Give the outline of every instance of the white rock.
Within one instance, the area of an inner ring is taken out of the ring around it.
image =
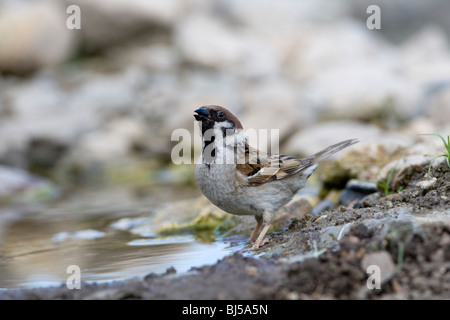
[[[293,0],[273,1],[250,0],[245,2],[238,0],[228,0],[220,2],[220,9],[229,20],[245,26],[263,39],[267,46],[273,48],[279,60],[284,63],[290,60],[295,46],[304,36],[314,32],[318,25],[323,22],[327,23],[344,18],[349,13],[350,9],[346,1],[337,0],[331,2],[324,0],[315,0],[297,1]]]
[[[3,166],[0,165],[0,196],[10,195],[14,193],[15,191],[23,189],[32,184],[33,177],[25,171],[20,169]]]
[[[433,90],[434,92],[428,94],[424,103],[423,106],[425,114],[430,117],[435,125],[446,125],[449,123],[448,119],[450,119],[450,75],[445,82],[438,83]]]
[[[0,147],[0,155],[16,152],[24,153],[30,141],[37,138],[44,138],[60,144],[69,146],[82,135],[98,128],[108,119],[126,111],[132,113],[137,106],[134,102],[136,97],[137,84],[145,82],[146,78],[142,72],[137,69],[131,68],[123,72],[116,74],[102,75],[83,71],[78,73],[79,81],[68,76],[68,82],[72,81],[70,89],[62,86],[58,77],[65,74],[51,71],[39,73],[29,80],[10,84],[4,94],[11,109],[11,117],[0,126],[0,134],[3,138]],[[121,143],[112,141],[108,136],[104,142],[110,141],[116,145]]]
[[[290,70],[293,77],[299,81],[305,81],[328,72],[335,68],[339,69],[343,69],[347,67],[359,67],[368,68],[372,70],[376,68],[390,69],[394,69],[397,65],[399,58],[394,47],[382,39],[366,28],[365,24],[348,19],[344,19],[330,24],[324,24],[312,27],[297,44],[293,56]]]
[[[238,35],[235,31],[231,29],[224,23],[217,19],[210,17],[201,15],[197,16],[194,15],[185,19],[178,24],[176,30],[175,39],[182,55],[187,62],[201,65],[210,68],[214,68],[235,63],[240,57],[242,48],[242,44]]]
[[[321,118],[332,119],[338,118],[349,119],[362,119],[369,120],[376,116],[408,118],[413,114],[418,106],[418,100],[423,96],[419,86],[400,73],[402,62],[396,48],[366,28],[365,24],[347,19],[332,24],[320,25],[304,36],[295,49],[289,71],[293,78],[302,83],[310,101],[318,111]]]
[[[35,201],[55,199],[59,194],[59,191],[53,183],[41,177],[29,173],[24,170],[16,168],[0,165],[0,201],[6,199],[7,202],[20,203],[35,202]]]
[[[122,65],[126,67],[133,65],[154,72],[175,72],[179,67],[179,63],[177,55],[171,46],[161,43],[159,44],[152,44],[144,46],[140,45],[123,50],[123,48],[116,49],[113,54],[116,66],[118,65]]]
[[[437,81],[450,80],[450,46],[446,35],[444,31],[435,25],[427,25],[404,42],[401,46],[399,50],[404,67],[403,71],[405,75],[420,84],[427,85]]]
[[[231,71],[245,77],[257,77],[270,75],[278,73],[279,65],[275,55],[271,48],[264,43],[263,39],[245,29],[227,24],[220,19],[205,15],[197,14],[188,17],[182,20],[176,25],[175,36],[176,44],[184,61],[188,63],[202,66],[207,68],[216,69],[226,69],[228,73]]]
[[[82,0],[64,0],[65,6],[74,5],[79,5],[81,12],[81,33],[83,43],[86,49],[91,50],[102,49],[128,40],[133,36],[149,31],[156,27],[170,28],[180,17],[184,10],[185,6],[183,2],[175,0],[160,1],[156,0],[150,0],[146,1],[138,0],[100,0],[96,1]]]
[[[420,188],[420,189],[427,190],[435,186],[438,178],[434,177],[433,178],[420,181],[416,183],[416,186]]]
[[[393,161],[387,164],[380,170],[379,175],[379,180],[381,179],[387,182],[389,179],[389,174],[393,173],[390,179],[391,187],[392,185],[395,189],[400,186],[401,181],[403,177],[415,167],[419,167],[429,163],[430,158],[422,155],[414,155],[401,158]]]
[[[143,142],[146,138],[145,127],[136,120],[127,118],[118,118],[110,122],[104,129],[100,129],[83,135],[72,148],[71,153],[74,161],[88,162],[101,162],[106,163],[124,159],[130,156],[130,152],[134,143]]]
[[[263,81],[247,85],[241,88],[241,102],[243,107],[242,114],[239,118],[245,130],[250,129],[256,130],[263,129],[268,131],[270,137],[270,130],[278,130],[280,140],[283,140],[295,131],[307,124],[312,117],[311,113],[313,112],[303,100],[302,94],[296,86],[282,77],[273,77]]]
[[[379,270],[380,282],[380,286],[388,281],[395,275],[396,271],[396,267],[390,254],[386,251],[379,251],[377,252],[369,253],[364,256],[361,261],[361,267],[365,273],[366,272],[370,271],[370,275],[374,273],[367,268],[373,266]]]
[[[359,139],[360,144],[377,141],[381,134],[381,130],[375,126],[351,121],[337,121],[333,122],[328,122],[318,123],[304,129],[293,135],[288,141],[282,152],[288,154],[297,154],[305,156],[311,155],[333,144],[349,139]],[[351,148],[358,146],[356,145]]]
[[[66,18],[65,7],[56,1],[8,2],[0,3],[0,70],[16,73],[22,73],[49,66],[54,66],[68,59],[72,53],[77,43],[76,35],[66,27]]]
[[[355,119],[370,120],[376,118],[386,118],[387,121],[398,118],[403,119],[408,119],[416,113],[422,92],[418,86],[402,77],[397,75],[391,70],[385,69],[375,64],[365,66],[353,64],[340,67],[335,67],[314,77],[305,87],[309,100],[317,109],[320,117],[324,119]]]

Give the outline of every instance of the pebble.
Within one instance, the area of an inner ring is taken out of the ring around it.
[[[374,266],[379,267],[380,273],[380,279],[381,285],[385,283],[391,279],[394,275],[396,271],[396,267],[394,263],[390,254],[386,251],[380,251],[376,252],[367,254],[362,258],[361,263],[361,268],[366,272],[370,266]]]
[[[328,200],[323,200],[312,210],[311,215],[312,217],[316,217],[322,214],[323,212],[331,210],[335,207],[335,205],[332,201]]]
[[[432,188],[436,185],[437,179],[438,178],[434,177],[433,178],[425,180],[424,180],[417,182],[416,186],[423,190],[428,190]]]
[[[56,185],[50,181],[44,178],[31,174],[24,170],[7,166],[0,165],[0,202],[11,202],[15,203],[30,202],[56,199],[60,195],[60,191]]]
[[[377,186],[374,182],[352,179],[348,181],[348,182],[345,188],[340,197],[339,202],[340,203],[346,206],[355,201],[355,200],[359,201],[368,195],[377,192]]]

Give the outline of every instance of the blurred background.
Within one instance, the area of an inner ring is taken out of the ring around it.
[[[193,110],[203,105],[216,104],[227,107],[239,117],[245,128],[280,129],[280,152],[293,155],[307,156],[329,145],[348,138],[357,138],[361,141],[355,149],[370,159],[384,158],[382,162],[358,173],[360,178],[373,179],[383,165],[403,155],[437,155],[442,146],[440,139],[419,135],[425,133],[450,134],[450,2],[446,0],[303,0],[220,0],[216,1],[198,0],[0,0],[0,236],[4,265],[10,256],[38,251],[24,248],[34,241],[32,234],[43,228],[47,240],[58,234],[93,227],[89,222],[97,215],[108,216],[106,220],[96,219],[98,230],[119,218],[146,215],[161,204],[194,198],[200,195],[193,177],[194,165],[174,166],[171,161],[171,131],[183,127],[194,133]],[[366,24],[368,6],[374,4],[381,8],[381,30],[369,30]],[[65,24],[72,14],[65,11],[73,3],[81,9],[81,29],[69,30]],[[3,280],[11,276],[13,267],[9,266],[3,274]],[[64,227],[48,227],[56,220],[64,222]],[[66,223],[66,217],[78,217],[77,222]],[[7,242],[21,244],[8,248]]]

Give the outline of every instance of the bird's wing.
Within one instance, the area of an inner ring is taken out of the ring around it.
[[[240,173],[246,177],[247,182],[251,185],[259,185],[268,182],[283,179],[293,175],[313,165],[314,161],[312,158],[298,159],[288,156],[280,154],[269,154],[258,150],[247,145],[245,147],[245,161],[238,162],[237,169]]]

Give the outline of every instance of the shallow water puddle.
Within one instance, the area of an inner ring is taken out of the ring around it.
[[[111,222],[95,218],[95,224],[93,220],[83,221],[60,221],[56,222],[25,220],[10,225],[4,233],[3,238],[4,242],[0,254],[0,288],[13,288],[38,287],[64,284],[71,275],[66,268],[74,264],[81,269],[81,280],[89,282],[93,281],[98,282],[144,276],[150,273],[164,273],[169,267],[174,267],[178,273],[187,271],[191,268],[210,264],[241,248],[222,241],[215,241],[211,243],[203,243],[198,241],[191,235],[171,236],[163,238],[151,237],[147,238],[111,227]]]

